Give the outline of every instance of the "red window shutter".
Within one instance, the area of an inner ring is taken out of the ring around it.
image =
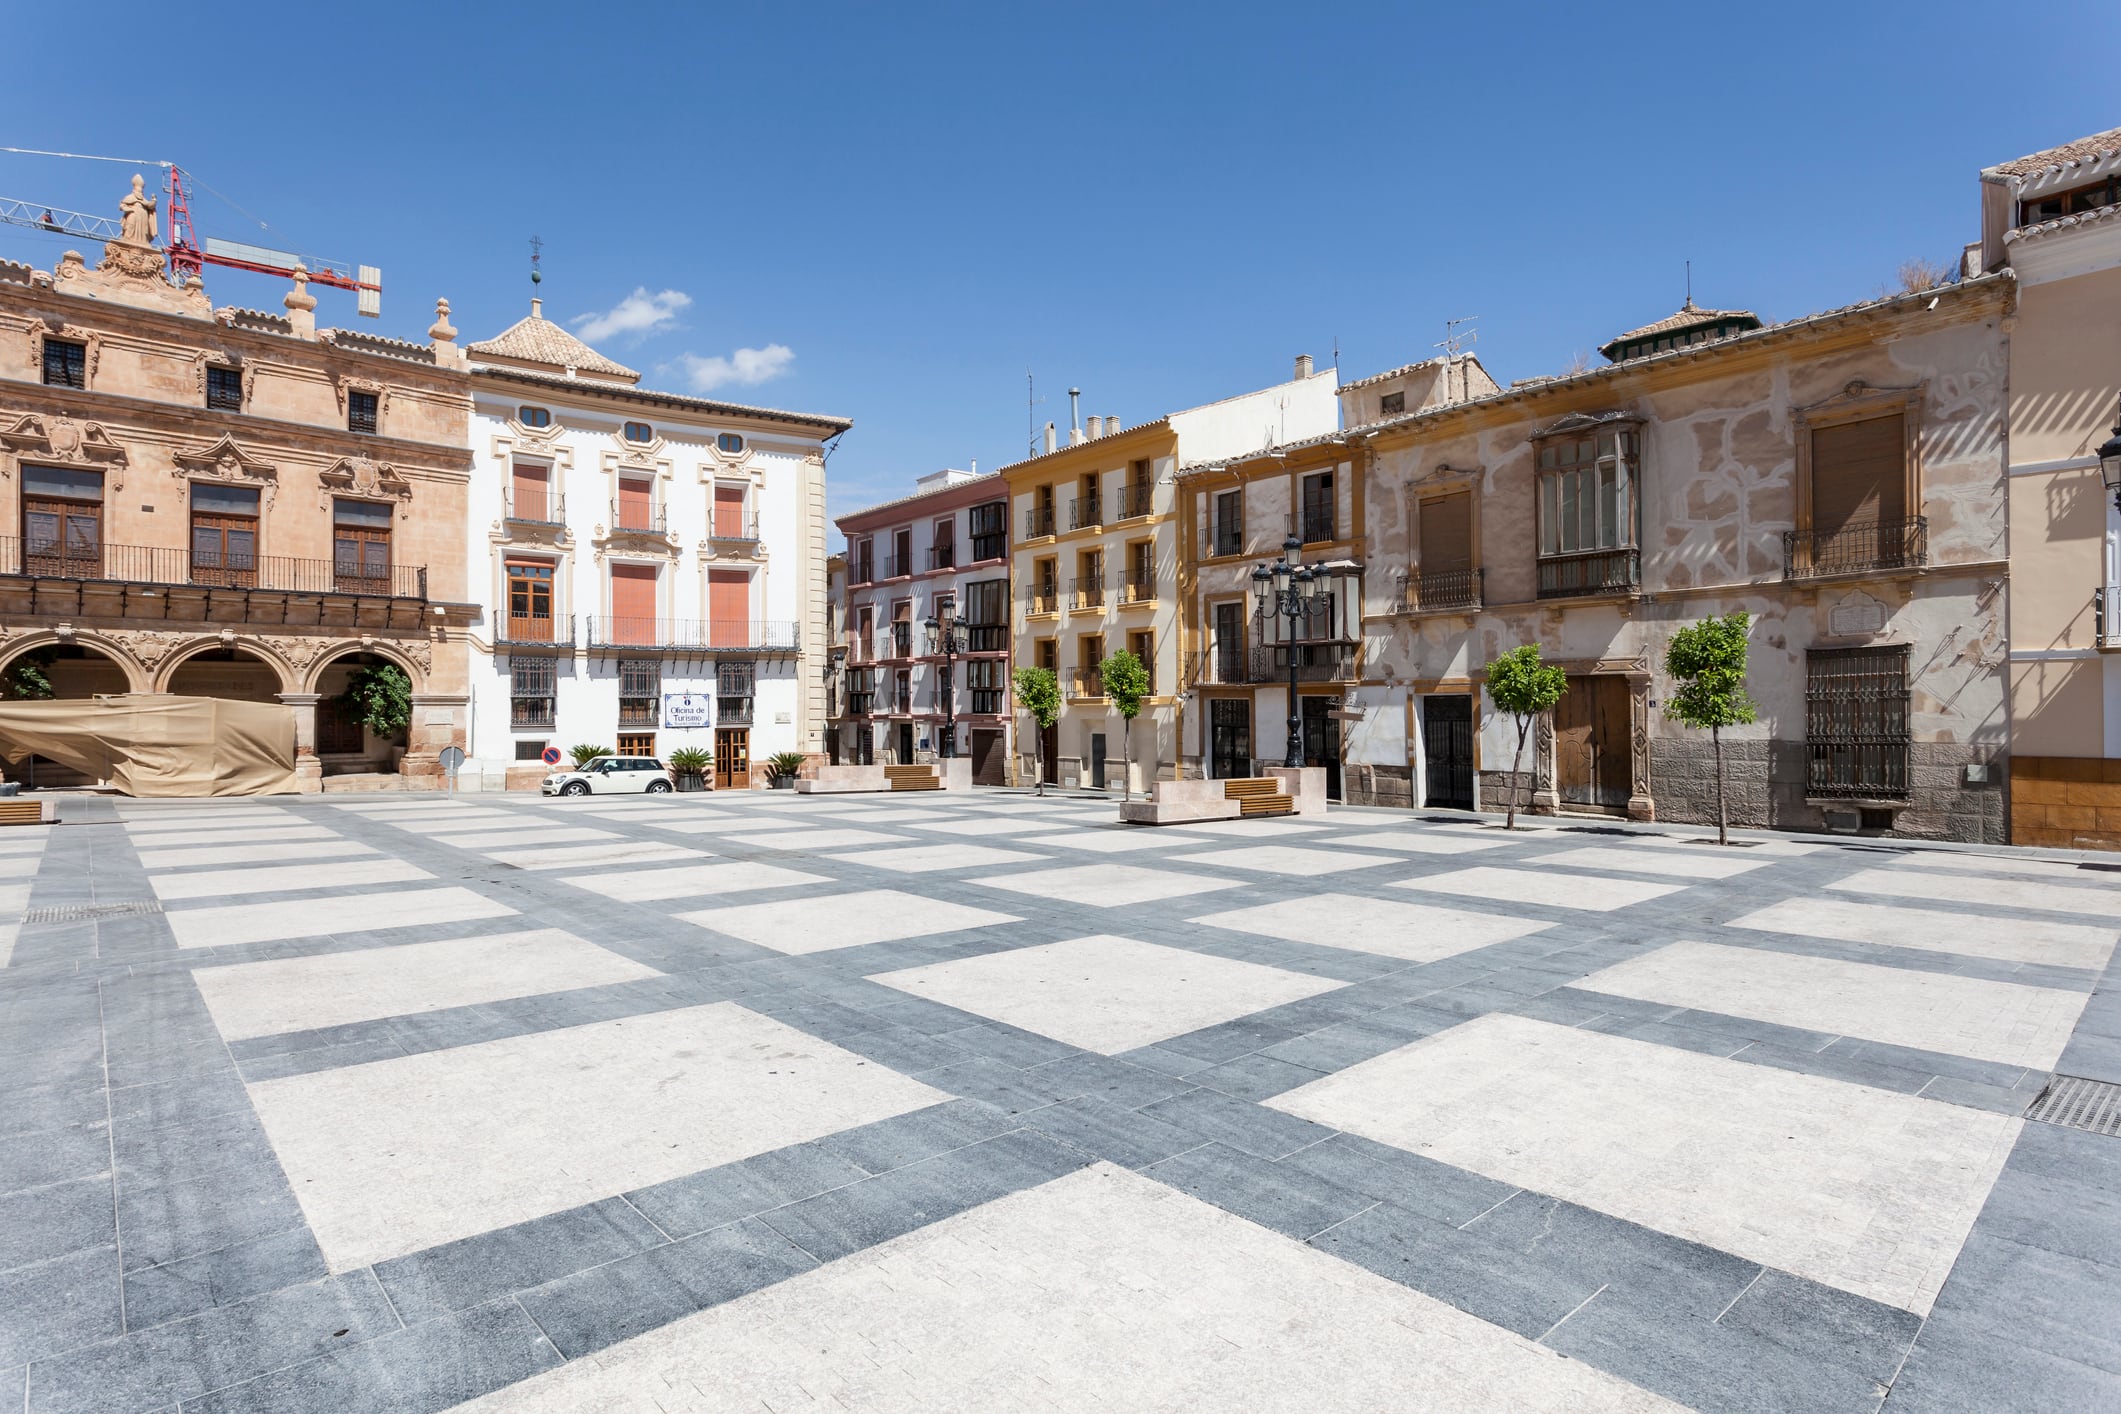
[[[656,642],[656,567],[651,565],[613,564],[611,586],[613,642],[645,644]]]
[[[748,641],[750,631],[749,574],[743,571],[725,570],[709,570],[709,596],[710,644],[716,646],[744,646]]]
[[[538,521],[550,520],[547,510],[549,495],[549,468],[518,463],[512,465],[512,488],[513,514],[520,519]]]
[[[718,486],[714,487],[713,534],[718,537],[741,538],[745,533],[744,513],[745,493],[742,487]]]
[[[621,478],[620,484],[620,525],[629,529],[643,529],[652,526],[652,508],[653,496],[652,483],[645,480]]]

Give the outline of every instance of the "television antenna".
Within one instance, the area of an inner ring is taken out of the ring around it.
[[[1035,394],[1035,379],[1031,370],[1027,369],[1027,456],[1037,456],[1041,449],[1036,420],[1036,408],[1046,400]]]
[[[1443,350],[1446,356],[1455,356],[1465,347],[1477,342],[1478,331],[1469,327],[1461,328],[1473,324],[1480,316],[1469,316],[1446,320],[1446,338],[1432,346]]]

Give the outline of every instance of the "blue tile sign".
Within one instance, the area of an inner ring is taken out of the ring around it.
[[[710,725],[709,697],[687,693],[664,694],[663,703],[663,727],[668,728],[704,728]]]

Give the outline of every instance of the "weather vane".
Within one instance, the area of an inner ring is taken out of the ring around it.
[[[542,241],[540,237],[533,235],[529,242],[532,251],[531,266],[531,283],[536,284],[541,283],[542,275],[539,267],[541,259]]]

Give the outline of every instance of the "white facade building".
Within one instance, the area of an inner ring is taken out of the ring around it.
[[[852,425],[844,418],[774,411],[643,389],[637,372],[604,357],[543,316],[534,300],[532,314],[493,339],[469,345],[474,397],[466,579],[483,613],[472,638],[469,755],[459,782],[466,789],[530,788],[545,770],[540,753],[587,744],[665,758],[682,747],[714,753],[717,789],[752,785],[751,765],[781,751],[820,751],[825,727],[826,549],[824,445]]]

